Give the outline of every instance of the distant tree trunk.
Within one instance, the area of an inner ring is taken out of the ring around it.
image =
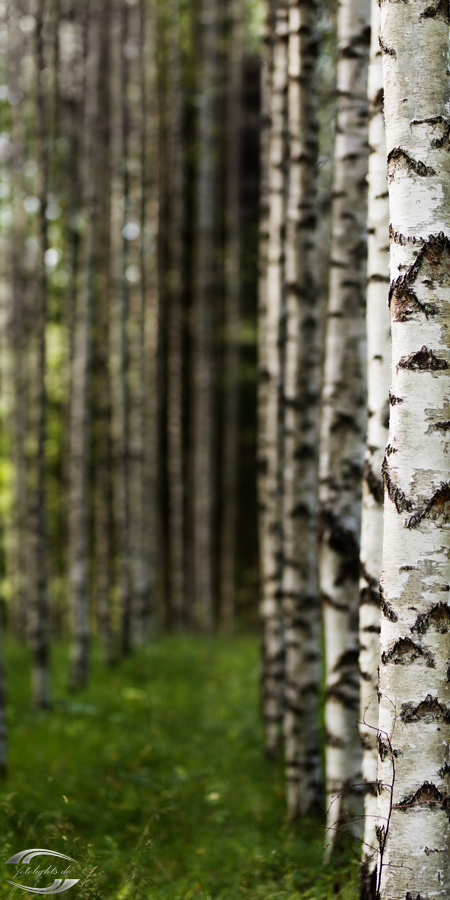
[[[450,268],[449,74],[448,61],[449,11],[447,5],[381,3],[381,46],[383,57],[384,94],[390,215],[390,303],[392,334],[392,371],[389,440],[383,464],[385,502],[381,604],[380,670],[379,675],[378,792],[379,796],[377,834],[379,848],[377,896],[382,900],[394,897],[419,898],[450,896],[449,748],[450,744],[449,685],[449,569],[450,547],[449,516],[450,482],[449,476]]]
[[[47,246],[47,189],[48,167],[47,140],[47,111],[41,74],[45,68],[43,41],[44,14],[45,0],[39,0],[36,18],[36,49],[37,95],[36,134],[38,161],[38,194],[40,203],[39,216],[39,242],[38,269],[36,275],[36,327],[38,346],[37,389],[37,407],[36,411],[37,443],[35,482],[31,501],[32,517],[33,589],[30,604],[28,624],[32,656],[32,695],[34,704],[39,707],[50,706],[49,657],[49,611],[47,577],[46,467],[45,455],[47,398],[45,381],[46,361],[47,286],[45,257]]]
[[[285,299],[284,240],[286,209],[286,150],[288,10],[284,2],[279,1],[276,10],[270,107],[271,126],[269,144],[268,192],[269,196],[267,285],[267,309],[265,319],[265,341],[264,354],[266,387],[264,401],[263,439],[260,443],[261,451],[260,464],[264,469],[264,486],[260,548],[262,584],[261,614],[263,634],[263,713],[265,724],[265,746],[268,755],[274,755],[280,743],[283,715],[284,639],[280,591],[281,587],[281,475],[282,467],[281,444],[281,396],[283,337],[281,324]]]
[[[286,234],[286,352],[283,401],[284,412],[282,593],[285,641],[285,705],[284,724],[288,812],[290,817],[320,811],[322,795],[319,731],[319,691],[320,671],[319,658],[320,612],[316,545],[318,466],[317,460],[319,395],[318,294],[316,271],[316,228],[318,125],[315,97],[317,92],[317,8],[315,2],[304,4],[291,0],[289,12],[288,93],[288,125],[290,160],[288,187]]]
[[[98,237],[99,245],[98,268],[98,303],[96,321],[95,363],[96,367],[96,406],[95,429],[96,452],[95,489],[95,523],[95,579],[97,624],[107,663],[113,662],[114,652],[111,617],[112,561],[111,533],[112,529],[112,495],[111,472],[112,463],[111,442],[111,399],[109,347],[110,343],[109,323],[110,311],[110,199],[111,183],[110,160],[110,33],[109,23],[110,0],[103,0],[102,18],[104,25],[101,36],[99,75],[99,119],[98,128],[99,182],[99,224]]]
[[[169,563],[169,579],[171,623],[175,629],[183,628],[187,620],[185,570],[184,517],[184,458],[183,425],[183,237],[184,200],[183,97],[179,25],[179,5],[173,0],[169,6],[170,21],[168,54],[169,58],[169,143],[171,180],[170,187],[170,227],[169,268],[167,280],[168,301],[167,316],[167,448]]]
[[[238,469],[239,360],[240,290],[241,223],[240,218],[240,156],[242,81],[243,29],[241,0],[230,0],[227,41],[226,94],[226,128],[225,132],[226,152],[225,245],[224,347],[223,364],[224,395],[221,488],[222,492],[219,575],[220,590],[219,605],[219,624],[222,632],[231,633],[234,627],[236,582],[237,481]]]
[[[156,11],[153,6],[145,7],[145,0],[141,0],[141,93],[143,130],[141,151],[142,159],[141,167],[142,187],[141,230],[142,315],[143,319],[142,341],[143,413],[143,487],[142,491],[143,555],[145,570],[145,603],[141,611],[143,632],[147,640],[155,633],[157,608],[156,595],[159,556],[158,535],[158,504],[161,461],[158,456],[159,440],[158,398],[160,394],[160,386],[158,380],[158,357],[160,341],[158,261],[157,256],[159,209],[159,166],[157,137],[159,128],[158,105],[156,93],[157,76],[153,64],[156,54]]]
[[[25,242],[27,231],[27,215],[23,204],[27,193],[23,167],[26,139],[24,99],[12,109],[11,138],[14,145],[23,148],[21,155],[15,154],[10,162],[11,187],[15,201],[14,221],[10,236],[10,246],[8,256],[11,296],[10,318],[12,343],[12,457],[14,469],[14,506],[12,528],[7,527],[10,534],[10,540],[5,546],[7,576],[12,591],[10,617],[13,632],[21,639],[27,639],[28,598],[30,593],[28,548],[28,470],[26,452],[29,363],[27,351],[27,329],[29,325],[28,310],[26,300],[26,276],[23,264]],[[22,94],[21,70],[24,53],[24,36],[20,29],[20,20],[23,10],[20,4],[16,3],[8,9],[8,71],[9,91],[17,96]]]
[[[361,749],[358,732],[359,695],[358,644],[359,551],[361,489],[366,421],[365,356],[365,258],[367,143],[367,73],[369,34],[369,0],[349,0],[338,7],[338,66],[337,75],[338,111],[333,192],[330,279],[326,337],[320,447],[319,534],[320,583],[323,602],[326,655],[326,723],[327,839],[330,848],[344,831],[359,837],[362,831]]]
[[[72,635],[70,684],[72,689],[78,689],[86,683],[88,675],[90,629],[89,578],[89,514],[88,473],[90,450],[90,413],[92,370],[92,335],[97,249],[98,187],[97,137],[99,106],[98,80],[102,0],[92,0],[89,11],[88,43],[86,57],[86,88],[84,132],[83,204],[87,215],[82,272],[82,282],[75,311],[70,430],[69,538],[69,576],[70,608],[72,616]]]
[[[194,251],[193,318],[193,567],[194,577],[194,622],[201,631],[211,632],[214,624],[213,567],[213,542],[212,538],[214,493],[213,488],[213,364],[213,317],[212,313],[214,277],[214,208],[213,185],[214,180],[213,103],[213,93],[216,87],[217,11],[214,0],[201,0],[199,14],[199,45],[197,49],[199,72],[197,85],[199,102],[197,139],[198,143]]]
[[[360,887],[360,900],[375,900],[377,857],[376,822],[378,797],[377,786],[378,672],[380,619],[379,582],[381,574],[383,531],[383,488],[381,470],[384,452],[388,437],[390,368],[390,321],[387,299],[389,279],[389,211],[386,170],[386,145],[383,112],[383,81],[381,51],[379,43],[380,14],[377,0],[371,0],[371,45],[368,84],[369,110],[368,235],[367,300],[368,426],[364,469],[360,561],[360,730],[363,752],[362,772],[365,785],[365,820]]]

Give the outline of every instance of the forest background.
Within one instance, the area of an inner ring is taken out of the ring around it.
[[[323,868],[324,813],[299,821],[287,816],[285,771],[280,749],[268,748],[268,720],[261,717],[260,687],[266,676],[260,659],[261,541],[261,381],[261,287],[266,189],[264,142],[271,121],[263,88],[275,39],[274,8],[247,0],[0,0],[0,590],[4,636],[1,696],[1,762],[5,773],[1,793],[2,861],[26,847],[45,846],[76,858],[82,897],[271,898],[354,896],[358,856],[346,842]],[[316,194],[318,229],[317,306],[322,315],[326,304],[336,103],[336,9],[321,2],[314,36],[318,79],[314,91],[319,121]],[[1,894],[17,895],[8,866],[3,864]]]

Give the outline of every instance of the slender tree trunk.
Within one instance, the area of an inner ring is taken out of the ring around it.
[[[185,570],[184,519],[184,456],[183,433],[183,285],[182,281],[183,263],[184,174],[183,129],[183,100],[179,24],[179,5],[172,0],[169,6],[170,21],[168,46],[169,64],[169,143],[171,180],[170,189],[170,229],[169,268],[167,283],[169,298],[167,312],[167,466],[168,488],[169,577],[171,622],[176,629],[183,628],[187,619]]]
[[[376,880],[377,844],[375,831],[377,810],[377,761],[378,696],[377,689],[379,653],[380,609],[378,586],[381,572],[383,533],[383,489],[381,467],[388,436],[390,367],[390,323],[387,299],[389,279],[388,265],[389,217],[386,171],[386,147],[383,112],[383,85],[381,51],[379,44],[380,16],[377,0],[371,2],[371,44],[368,83],[369,115],[368,228],[367,293],[367,316],[368,425],[363,482],[360,571],[360,732],[363,751],[362,769],[365,786],[365,820],[360,887],[361,900],[375,900]]]
[[[88,43],[86,61],[86,91],[84,133],[84,206],[87,217],[82,271],[83,277],[75,311],[70,430],[69,543],[69,599],[72,618],[72,635],[70,684],[73,690],[84,686],[88,676],[90,628],[89,579],[89,514],[88,473],[90,450],[90,414],[92,367],[92,333],[94,302],[97,244],[98,190],[97,146],[98,104],[98,80],[102,0],[91,0],[89,11]]]
[[[226,106],[226,148],[225,273],[224,325],[225,345],[223,359],[224,397],[223,420],[224,421],[221,482],[222,496],[222,517],[220,539],[219,581],[220,585],[219,610],[219,624],[222,632],[229,633],[233,632],[235,613],[238,446],[239,382],[240,275],[241,238],[240,233],[240,149],[243,41],[241,0],[231,0],[229,7],[227,46],[228,62],[226,78],[227,87]]]
[[[367,143],[367,74],[369,35],[369,0],[349,0],[338,7],[338,63],[337,76],[338,110],[332,214],[331,260],[325,355],[320,448],[319,531],[320,586],[323,600],[326,655],[326,741],[327,839],[329,848],[344,831],[359,837],[362,831],[361,751],[358,732],[359,695],[358,643],[359,557],[361,490],[366,422],[365,358],[365,258]]]
[[[96,403],[95,434],[96,445],[95,500],[95,568],[96,608],[98,630],[103,644],[106,661],[110,664],[113,660],[114,654],[111,615],[112,574],[111,569],[112,494],[111,473],[112,464],[111,441],[111,395],[109,361],[110,334],[109,329],[110,307],[110,194],[111,190],[110,149],[110,33],[109,26],[110,0],[103,0],[102,18],[105,24],[101,37],[99,77],[99,119],[98,152],[100,158],[99,175],[99,214],[98,301],[96,324],[96,343],[95,352],[96,374]]]
[[[145,6],[141,0],[141,30],[142,40],[141,91],[143,131],[141,173],[142,183],[141,230],[141,275],[143,330],[142,376],[143,380],[143,486],[142,490],[143,554],[145,578],[145,603],[141,610],[142,631],[146,639],[154,633],[156,625],[156,589],[159,557],[158,534],[158,508],[161,461],[158,456],[159,440],[158,398],[160,394],[158,359],[160,344],[158,257],[159,190],[160,192],[158,145],[159,118],[156,87],[157,81],[155,66],[157,33],[156,24],[156,11],[153,5]]]
[[[265,345],[264,352],[266,389],[263,407],[264,417],[260,464],[264,469],[264,488],[260,547],[262,583],[261,613],[263,636],[263,712],[266,733],[265,742],[267,755],[274,755],[280,743],[283,715],[284,640],[280,592],[281,588],[281,510],[282,506],[281,487],[282,458],[281,453],[281,410],[282,358],[282,319],[285,289],[284,254],[284,236],[286,212],[286,144],[288,18],[287,5],[279,0],[276,11],[270,108],[271,126],[269,142],[269,166],[268,181],[269,203],[267,278],[267,309],[265,319]]]
[[[212,632],[214,621],[213,562],[212,526],[213,522],[213,379],[212,374],[213,328],[214,244],[214,207],[213,186],[214,180],[213,95],[216,85],[216,21],[217,11],[213,0],[202,0],[199,11],[200,31],[198,51],[198,95],[200,103],[198,114],[198,151],[196,185],[196,213],[194,245],[193,350],[194,369],[193,392],[193,520],[194,622],[201,631]]]
[[[379,895],[382,900],[393,897],[450,898],[449,750],[450,746],[449,661],[449,509],[450,491],[448,458],[450,343],[450,176],[448,160],[449,135],[448,6],[430,6],[424,2],[399,5],[383,1],[381,5],[381,38],[385,91],[385,111],[390,211],[390,301],[392,336],[392,375],[389,440],[383,465],[385,492],[385,520],[381,606],[380,714],[378,744],[379,813],[377,832],[379,847]]]
[[[316,538],[318,475],[317,445],[318,441],[319,377],[320,372],[317,333],[316,225],[318,130],[316,103],[317,31],[317,10],[315,2],[303,3],[291,0],[289,12],[288,85],[288,126],[290,159],[286,227],[286,350],[283,403],[284,408],[282,594],[285,640],[285,706],[284,723],[288,812],[290,817],[321,810],[321,768],[319,738],[319,649],[320,613]]]
[[[33,591],[29,614],[29,632],[32,656],[32,694],[34,705],[41,707],[50,706],[49,657],[49,611],[47,577],[46,466],[45,458],[47,401],[45,380],[46,360],[47,282],[45,260],[47,245],[47,189],[48,167],[47,140],[47,113],[41,74],[45,68],[43,45],[43,33],[45,0],[39,0],[36,22],[37,106],[36,131],[38,162],[38,194],[40,202],[39,219],[39,244],[38,267],[36,282],[38,359],[37,376],[37,407],[36,411],[37,445],[35,481],[32,500],[32,546],[34,577]]]

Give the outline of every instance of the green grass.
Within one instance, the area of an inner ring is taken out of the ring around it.
[[[95,648],[90,687],[75,696],[66,691],[67,655],[65,647],[56,647],[53,660],[55,709],[39,713],[30,709],[28,660],[25,649],[10,643],[5,650],[8,682],[9,776],[0,793],[2,861],[23,848],[43,847],[63,852],[79,861],[70,874],[82,881],[63,896],[69,898],[153,898],[157,900],[278,900],[339,898],[349,900],[357,896],[355,864],[348,859],[324,870],[322,863],[323,832],[318,821],[287,826],[282,765],[264,759],[258,705],[259,658],[255,638],[213,639],[166,637],[111,670],[105,669]],[[5,882],[15,873],[13,867],[1,865],[0,898],[25,895]],[[50,884],[46,875],[39,885]]]

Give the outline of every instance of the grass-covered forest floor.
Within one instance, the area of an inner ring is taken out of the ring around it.
[[[2,863],[13,853],[30,848],[50,848],[77,859],[68,876],[82,879],[63,897],[99,900],[150,898],[157,900],[277,900],[341,898],[356,898],[356,867],[351,855],[324,869],[322,861],[323,831],[317,821],[287,825],[282,765],[265,760],[258,706],[259,655],[257,638],[209,639],[190,637],[163,637],[110,670],[104,669],[99,648],[94,648],[90,686],[75,696],[66,691],[67,648],[55,647],[53,655],[53,710],[37,713],[30,709],[28,656],[23,646],[9,642],[6,647],[9,743],[9,775],[0,792],[1,837],[0,897],[18,899],[26,894],[7,883],[16,870]],[[42,887],[52,883],[43,875]]]

